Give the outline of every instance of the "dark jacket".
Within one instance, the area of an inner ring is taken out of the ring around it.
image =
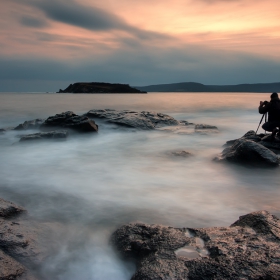
[[[268,112],[268,122],[272,122],[279,121],[280,123],[280,100],[278,99],[274,99],[269,102],[266,103],[261,106],[259,106],[259,112],[260,114],[264,114]]]

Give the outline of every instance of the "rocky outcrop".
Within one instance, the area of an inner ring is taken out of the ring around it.
[[[25,210],[25,209],[21,207],[16,205],[13,203],[0,198],[0,217],[5,218],[9,218],[17,215],[24,212]]]
[[[13,129],[18,130],[23,130],[34,129],[38,129],[44,121],[43,119],[34,119],[36,120],[26,121],[24,123],[20,124],[16,127]]]
[[[227,141],[224,147],[226,147],[221,154],[214,158],[215,161],[225,161],[237,163],[246,164],[250,166],[260,166],[275,167],[280,165],[280,159],[276,152],[279,151],[280,153],[280,143],[271,142],[269,137],[272,137],[269,135],[265,136],[264,134],[260,134],[256,135],[254,131],[250,130],[244,135],[238,139]]]
[[[66,139],[68,136],[68,131],[66,130],[57,130],[55,131],[43,132],[31,134],[25,135],[20,138],[20,142],[23,142],[32,140],[59,140]]]
[[[19,215],[26,212],[24,208],[18,206],[11,202],[0,199],[0,279],[6,280],[15,279],[36,280],[36,277],[33,276],[29,268],[40,264],[46,255],[40,248],[38,240],[42,232],[46,232],[46,228],[39,229],[38,225],[31,222]]]
[[[109,122],[124,126],[136,128],[145,130],[149,130],[164,126],[168,126],[179,125],[179,122],[172,117],[165,114],[145,111],[139,112],[128,110],[119,111],[111,109],[106,109],[102,110],[91,110],[85,115],[92,119],[98,118],[102,118]]]
[[[279,166],[279,157],[275,153],[263,146],[251,140],[241,139],[237,139],[232,146],[225,149],[223,151],[219,157],[215,158],[215,160],[220,161],[225,161],[248,164],[256,166]]]
[[[127,259],[134,260],[137,266],[137,269],[131,280],[143,280],[188,279],[192,280],[197,279],[212,280],[233,279],[280,279],[280,220],[266,211],[259,211],[241,217],[233,224],[229,227],[197,228],[176,228],[158,225],[150,225],[138,223],[134,223],[123,226],[114,232],[112,236],[112,242],[118,252]]]
[[[101,83],[97,82],[85,83],[79,82],[81,83],[77,83],[71,84],[64,90],[60,89],[58,93],[147,93],[147,92],[139,90],[135,88],[130,87],[128,84],[121,84]]]
[[[97,132],[98,130],[98,126],[94,121],[90,119],[86,116],[80,116],[75,114],[71,111],[67,111],[60,114],[57,114],[48,118],[41,124],[40,129],[45,130],[52,130],[55,128],[64,128],[74,130],[80,132]]]

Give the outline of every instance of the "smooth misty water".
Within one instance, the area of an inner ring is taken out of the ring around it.
[[[227,226],[237,220],[239,216],[256,210],[265,209],[280,216],[279,197],[279,170],[260,169],[215,163],[211,160],[222,150],[222,146],[226,141],[240,137],[249,130],[256,129],[260,119],[257,109],[260,100],[268,99],[270,94],[190,93],[157,93],[145,95],[92,95],[13,93],[0,93],[0,127],[14,126],[26,120],[37,118],[45,118],[56,113],[71,110],[78,114],[94,109],[110,108],[115,109],[150,110],[169,114],[177,119],[197,123],[204,123],[218,126],[220,132],[212,135],[201,135],[180,131],[138,131],[126,129],[117,129],[113,126],[96,121],[101,126],[98,135],[81,135],[63,142],[22,145],[11,145],[19,140],[12,131],[0,136],[0,196],[24,206],[32,217],[42,222],[56,225],[58,229],[57,233],[50,237],[50,243],[46,245],[53,253],[39,273],[42,279],[101,279],[130,279],[135,266],[119,261],[108,242],[111,233],[119,226],[128,222],[141,221],[147,223],[159,223],[177,227]],[[172,156],[169,152],[185,150],[195,154],[190,158],[180,158]]]

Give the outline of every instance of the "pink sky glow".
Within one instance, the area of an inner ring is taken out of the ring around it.
[[[259,76],[252,73],[248,76],[248,82],[270,82],[275,81],[276,77],[273,73],[280,68],[280,0],[183,0],[152,0],[121,0],[117,1],[109,0],[98,1],[86,0],[2,0],[0,9],[1,37],[0,59],[9,65],[11,60],[16,65],[16,60],[44,65],[44,61],[55,61],[72,65],[74,71],[77,63],[81,69],[84,62],[90,67],[101,67],[104,74],[108,68],[108,77],[104,76],[104,80],[113,81],[114,69],[111,64],[121,63],[121,68],[129,70],[137,68],[152,72],[157,71],[154,79],[147,80],[144,74],[139,76],[140,71],[131,76],[127,82],[142,84],[171,82],[194,80],[208,83],[212,80],[215,84],[219,81],[211,72],[207,78],[207,71],[211,68],[217,69],[217,73],[223,69],[230,69],[229,74],[244,69],[253,71],[259,65],[263,65],[267,68],[265,72],[267,76]],[[10,77],[5,73],[3,79],[18,79],[20,75],[19,70],[11,66]],[[245,82],[240,78],[235,80],[224,80],[219,84]],[[122,70],[121,80],[123,80],[126,72]],[[184,80],[183,70],[188,74]],[[47,79],[52,81],[51,74]],[[32,80],[31,72],[28,79]],[[74,72],[70,78],[75,77]],[[266,72],[271,68],[271,73]]]

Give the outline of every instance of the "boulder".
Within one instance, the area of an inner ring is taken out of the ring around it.
[[[171,152],[171,154],[178,157],[182,157],[187,158],[192,156],[194,155],[187,151],[182,150],[184,151],[177,151]]]
[[[195,127],[195,129],[200,129],[198,130],[205,129],[219,129],[215,126],[204,124],[196,124]]]
[[[164,126],[168,126],[179,125],[179,122],[172,117],[165,114],[145,111],[139,112],[128,110],[119,111],[110,109],[106,109],[102,110],[91,110],[85,115],[92,119],[98,118],[102,118],[109,122],[124,126],[140,129],[147,130],[151,130],[160,127]]]
[[[15,216],[25,211],[25,209],[21,207],[16,205],[13,203],[0,198],[0,217],[4,218],[8,218],[14,216]]]
[[[241,138],[236,140],[232,146],[225,148],[219,156],[214,159],[217,161],[225,161],[248,164],[256,166],[268,166],[272,167],[275,166],[279,166],[279,159],[277,155],[273,152],[260,144],[253,141]]]
[[[66,139],[68,136],[68,131],[66,130],[59,130],[55,131],[43,132],[31,134],[25,135],[20,138],[20,142],[23,142],[33,140],[57,140]]]
[[[36,120],[26,121],[24,123],[20,124],[16,127],[13,129],[18,130],[23,130],[34,129],[38,129],[44,121],[43,119],[34,119]]]
[[[264,141],[263,140],[258,143],[260,144],[276,153],[277,154],[279,154],[280,152],[280,142],[276,142]]]
[[[0,199],[0,279],[17,279],[36,280],[36,278],[29,269],[31,267],[35,267],[41,264],[46,259],[47,255],[45,251],[41,249],[42,240],[39,240],[43,234],[47,232],[47,228],[29,220],[25,214],[23,218],[20,214],[27,211],[25,209],[11,202]]]
[[[256,131],[251,130],[246,133],[240,138],[232,140],[227,141],[225,145],[224,143],[224,146],[230,146],[234,144],[234,142],[238,140],[239,139],[245,139],[250,140],[256,142],[260,142],[264,136],[264,134],[260,134],[256,135],[255,132]]]
[[[219,132],[217,127],[215,126],[204,124],[196,124],[195,127],[195,132],[201,134],[206,134],[217,133]]]
[[[150,225],[139,223],[134,223],[122,226],[113,233],[111,240],[116,250],[125,258],[136,262],[136,271],[131,280],[176,279],[203,279],[207,280],[228,279],[280,279],[280,220],[266,211],[259,211],[241,217],[235,223],[228,227],[196,228],[176,228],[158,225]]]
[[[41,124],[40,129],[45,130],[51,130],[55,128],[62,128],[71,129],[80,132],[97,132],[98,130],[98,126],[94,121],[90,119],[86,116],[79,116],[70,111],[69,111],[58,114],[54,115],[56,116],[52,116],[47,119]]]

